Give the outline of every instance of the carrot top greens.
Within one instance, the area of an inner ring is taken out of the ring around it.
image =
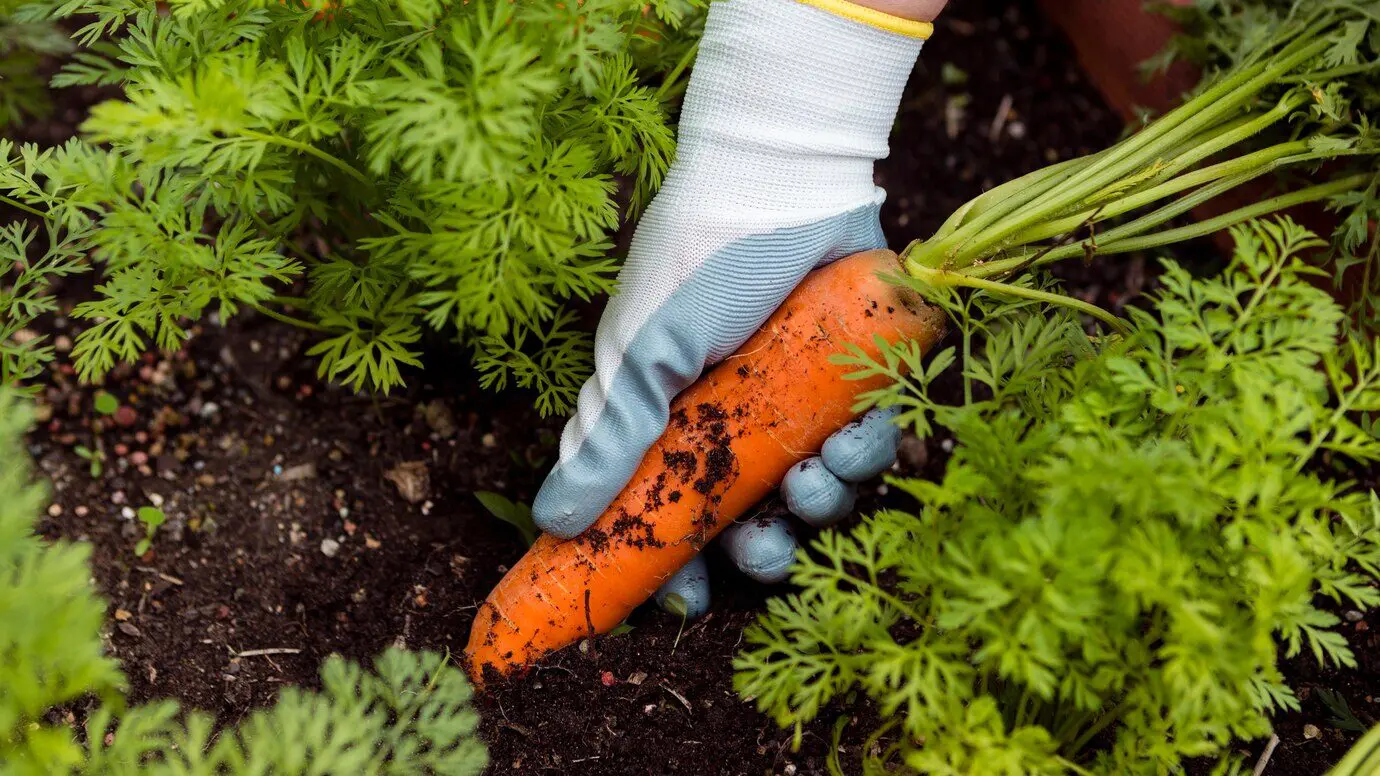
[[[94,106],[78,140],[46,149],[0,141],[0,201],[34,215],[44,224],[13,224],[0,233],[0,276],[22,266],[25,281],[0,298],[0,383],[31,379],[53,355],[42,338],[15,344],[12,336],[54,305],[46,283],[56,275],[92,272],[97,294],[74,311],[86,323],[73,351],[78,374],[89,381],[151,348],[177,348],[197,321],[250,309],[311,331],[321,375],[359,389],[389,391],[419,362],[423,337],[430,330],[472,346],[486,385],[532,387],[542,413],[564,412],[591,369],[591,337],[575,328],[565,306],[613,288],[612,232],[651,196],[675,151],[667,111],[684,87],[699,22],[691,0],[587,0],[581,3],[384,1],[175,0],[167,13],[151,0],[40,0],[14,12],[21,21],[72,20],[80,48],[54,79],[55,86],[118,85],[123,96]]]

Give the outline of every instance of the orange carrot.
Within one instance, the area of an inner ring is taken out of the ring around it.
[[[680,395],[671,406],[671,422],[648,452],[627,486],[591,528],[570,541],[543,535],[500,582],[477,612],[467,648],[470,671],[477,683],[530,665],[556,649],[616,626],[721,530],[778,486],[791,465],[818,453],[825,440],[855,417],[854,404],[860,393],[882,386],[884,379],[844,380],[851,368],[831,363],[829,358],[853,344],[877,357],[876,336],[889,341],[912,339],[931,347],[944,332],[943,313],[879,276],[901,270],[896,253],[875,250],[843,259],[811,274],[744,346]]]

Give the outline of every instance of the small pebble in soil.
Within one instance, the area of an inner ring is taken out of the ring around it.
[[[429,472],[425,461],[412,461],[402,463],[384,473],[384,477],[395,485],[400,495],[410,503],[416,504],[426,500],[429,489]]]
[[[80,505],[74,508],[74,512],[77,517],[85,517],[89,512],[88,508],[84,505]]]
[[[328,537],[322,540],[320,546],[321,552],[328,557],[334,558],[340,550],[340,543],[334,539]]]
[[[274,466],[275,475],[276,473],[282,481],[289,482],[307,480],[316,478],[317,472],[315,464],[310,462],[290,466],[285,469],[281,466]]]
[[[487,433],[482,437],[481,441],[484,447],[492,448],[497,446],[495,434]]]
[[[1344,615],[1345,619],[1349,622],[1358,622],[1363,619],[1364,616],[1362,612],[1355,610],[1347,610]]]
[[[114,422],[123,427],[128,427],[134,425],[138,419],[138,415],[134,408],[128,405],[121,405],[116,411],[113,416]]]
[[[219,413],[220,409],[219,405],[214,402],[207,402],[202,405],[198,414],[204,418],[210,418]]]
[[[603,671],[601,674],[601,681],[604,686],[611,687],[617,684],[617,679],[611,671]]]
[[[128,506],[124,506],[121,510],[121,515],[124,519],[128,520],[132,520],[135,516],[135,512],[132,508]]]
[[[898,448],[898,460],[913,470],[923,469],[927,462],[928,452],[924,441],[912,434],[905,434]]]
[[[1316,725],[1310,724],[1305,724],[1303,728],[1303,735],[1305,739],[1316,739],[1320,737],[1321,733],[1320,729]]]
[[[62,515],[63,511],[63,506],[57,502],[49,506],[46,513],[51,517],[56,518]]]

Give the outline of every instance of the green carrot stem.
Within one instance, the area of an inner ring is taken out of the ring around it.
[[[1095,736],[1120,718],[1130,706],[1128,700],[1123,700],[1115,707],[1105,713],[1078,738],[1073,741],[1064,751],[1070,755],[1075,755],[1083,749]]]
[[[308,154],[346,173],[360,182],[365,183],[369,181],[367,176],[346,162],[314,146],[284,137],[270,135],[251,130],[242,130],[241,134],[246,137],[264,142],[276,144]]]
[[[50,216],[46,213],[33,207],[4,195],[0,195],[0,203],[2,203],[38,217],[47,219]]]
[[[1027,245],[1072,232],[1090,222],[1107,220],[1177,194],[1236,175],[1247,173],[1263,174],[1291,164],[1323,158],[1323,154],[1309,153],[1308,141],[1293,141],[1263,149],[1171,179],[1099,207],[1087,209],[1073,215],[1042,224],[1012,236],[1011,245]]]
[[[1236,87],[1238,82],[1263,69],[1264,65],[1253,65],[1228,78],[1224,79],[1193,100],[1170,112],[1121,143],[1104,152],[1099,159],[1081,171],[1085,175],[1095,174],[1118,157],[1133,152],[1169,127],[1181,123],[1208,102],[1220,100]],[[1014,207],[993,209],[979,217],[971,219],[960,229],[943,240],[930,242],[917,251],[916,258],[922,260],[929,266],[938,266],[948,261],[948,255],[960,245],[1014,212]]]
[[[1084,198],[1110,186],[1139,170],[1148,168],[1169,151],[1237,110],[1248,100],[1283,74],[1320,53],[1328,44],[1324,41],[1316,41],[1311,45],[1274,63],[1239,86],[1223,99],[1201,105],[1194,105],[1201,97],[1187,103],[1200,110],[1176,125],[1171,125],[1156,133],[1148,132],[1162,122],[1156,122],[1135,136],[1153,134],[1145,143],[1133,144],[1128,140],[1121,158],[1113,158],[1100,169],[1091,169],[1053,189],[1022,210],[1021,214],[982,234],[981,239],[962,246],[956,264],[964,267],[1009,236],[1044,220],[1078,203]]]
[[[1308,98],[1301,94],[1295,93],[1284,98],[1272,109],[1257,116],[1247,116],[1223,126],[1220,130],[1208,133],[1209,137],[1195,138],[1189,144],[1189,149],[1169,163],[1164,172],[1164,177],[1171,177],[1228,148],[1253,136],[1279,121],[1283,120],[1305,104]]]
[[[665,77],[662,83],[653,96],[660,102],[664,102],[676,91],[676,87],[683,72],[689,67],[696,57],[699,45],[697,41],[690,46],[670,72]]]
[[[1341,66],[1326,70],[1304,73],[1294,76],[1290,76],[1280,79],[1282,83],[1295,83],[1299,84],[1318,83],[1365,73],[1375,70],[1380,69],[1380,61],[1360,64]]]
[[[966,266],[1008,241],[1010,235],[1089,203],[1085,201],[1090,196],[1125,183],[1127,176],[1145,175],[1151,178],[1163,172],[1154,168],[1183,153],[1175,153],[1211,127],[1224,120],[1285,73],[1321,53],[1328,43],[1304,36],[1280,49],[1272,62],[1248,66],[1116,146],[1108,154],[1021,207],[1019,211],[1004,219],[976,218],[934,246],[924,246],[920,253],[928,266],[951,265]],[[1243,127],[1233,121],[1227,131],[1238,131]]]
[[[300,328],[313,331],[322,332],[327,331],[326,328],[314,323],[280,313],[257,303],[250,302],[248,305],[258,312],[266,316],[287,324]]]
[[[275,304],[298,309],[305,309],[310,307],[310,303],[305,299],[294,297],[276,295],[269,297],[266,301]]]
[[[907,263],[907,271],[918,279],[934,286],[965,287],[1001,295],[1032,300],[1066,307],[1095,318],[1119,333],[1125,333],[1129,330],[1121,319],[1097,306],[1076,298],[1060,294],[1012,285],[960,274],[954,271],[926,267],[913,261]]]
[[[1345,178],[1273,197],[1207,220],[1179,228],[1148,235],[1118,241],[1098,251],[1112,254],[1143,250],[1212,234],[1239,223],[1307,203],[1322,200],[1360,187],[1370,180],[1370,174],[1362,173]]]
[[[1093,161],[1104,152],[1065,160],[1042,168],[999,185],[978,196],[960,208],[936,231],[931,240],[941,239],[972,219],[982,216],[994,207],[1001,207],[1005,212],[1009,212],[1073,175]]]
[[[1370,174],[1362,173],[1273,197],[1200,222],[1181,227],[1148,234],[1109,239],[1107,234],[1094,248],[1097,253],[1109,255],[1144,250],[1209,235],[1242,222],[1307,203],[1319,201],[1366,185],[1370,180]],[[1041,266],[1052,262],[1085,255],[1093,246],[1084,241],[1076,244],[1058,247],[1039,256],[1023,255],[972,266],[958,271],[967,277],[986,278],[997,277],[1026,267]]]

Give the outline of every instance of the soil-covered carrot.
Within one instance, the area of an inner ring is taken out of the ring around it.
[[[857,395],[880,386],[877,380],[844,380],[848,368],[829,361],[852,344],[878,356],[877,336],[892,342],[905,338],[929,345],[941,338],[944,314],[881,276],[901,271],[896,253],[871,251],[843,259],[811,274],[746,345],[679,396],[672,405],[668,429],[650,449],[628,485],[593,526],[567,542],[544,534],[508,573],[479,609],[467,650],[472,673],[479,682],[489,673],[505,674],[579,639],[614,628],[721,530],[778,486],[790,466],[817,453],[827,437],[854,418]]]
[[[1118,328],[1118,319],[1092,305],[1013,280],[1025,270],[1059,260],[1141,251],[1217,232],[1229,226],[1305,203],[1335,201],[1369,185],[1373,175],[1358,173],[1256,201],[1202,222],[1175,227],[1175,221],[1195,207],[1283,167],[1309,165],[1342,156],[1375,156],[1380,142],[1328,129],[1244,153],[1243,144],[1263,130],[1313,110],[1329,82],[1346,77],[1346,70],[1327,67],[1327,54],[1356,11],[1335,9],[1304,14],[1299,28],[1261,45],[1253,58],[1222,74],[1188,102],[1102,152],[1052,165],[987,191],[956,211],[929,239],[914,242],[899,255],[874,251],[842,260],[811,275],[748,344],[675,400],[670,425],[642,462],[629,484],[589,531],[567,542],[543,536],[501,582],[478,611],[467,651],[475,680],[530,664],[552,650],[615,626],[720,530],[779,484],[789,467],[818,451],[826,438],[853,418],[856,397],[878,386],[875,380],[843,380],[846,369],[829,358],[853,345],[876,358],[878,340],[912,339],[927,351],[943,332],[943,314],[878,276],[884,271],[910,276],[916,287],[969,289],[1073,307]]]

